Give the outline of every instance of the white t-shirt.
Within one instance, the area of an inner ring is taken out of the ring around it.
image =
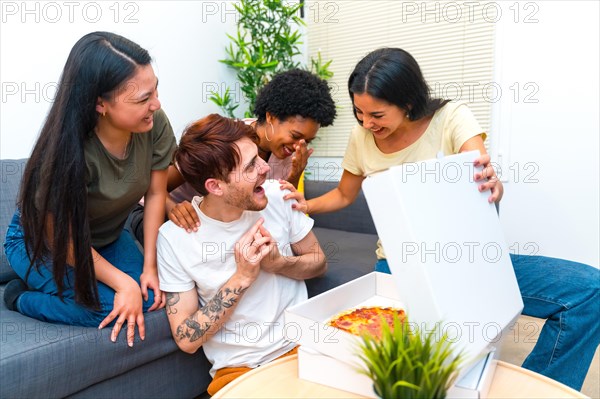
[[[261,216],[265,219],[264,225],[277,243],[282,255],[293,256],[290,244],[300,242],[311,230],[314,222],[311,218],[291,208],[292,200],[284,201],[283,197],[288,191],[281,191],[277,181],[268,180],[263,186],[268,199],[268,206],[261,212],[245,211],[239,219],[233,222],[225,223],[211,218],[202,213],[199,208],[201,198],[195,197],[192,203],[201,221],[201,226],[197,232],[188,233],[170,221],[163,224],[159,231],[157,246],[157,258],[161,290],[168,292],[184,292],[196,287],[199,296],[200,306],[204,306],[219,290],[236,271],[234,247],[238,241]],[[284,309],[308,299],[305,282],[278,275],[261,271],[257,279],[243,295],[230,318],[215,335],[203,344],[205,354],[212,364],[211,375],[221,368],[238,366],[255,367],[273,360],[297,346],[284,338]]]

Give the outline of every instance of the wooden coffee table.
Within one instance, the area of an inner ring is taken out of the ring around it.
[[[360,398],[362,397],[345,391],[298,379],[297,354],[280,359],[261,367],[257,368],[235,380],[214,395],[213,398]],[[493,398],[587,398],[583,394],[546,377],[514,365],[499,361],[497,366],[488,397]]]

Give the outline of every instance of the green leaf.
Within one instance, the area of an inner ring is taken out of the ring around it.
[[[418,391],[420,389],[417,385],[410,383],[406,381],[398,381],[393,384],[392,389],[395,389],[399,387],[405,387],[414,390]]]
[[[370,336],[362,336],[359,347],[359,358],[364,364],[365,368],[359,370],[373,381],[375,391],[383,398],[443,398],[458,374],[457,371],[462,364],[462,352],[453,357],[451,345],[445,334],[440,337],[438,333],[441,328],[438,322],[432,331],[410,330],[407,318],[403,323],[395,317],[392,329],[384,322],[380,340]]]
[[[293,16],[292,18],[294,22],[301,26],[307,26],[306,22],[301,18],[297,16]]]
[[[278,64],[277,60],[266,64],[263,64],[256,66],[260,69],[271,69],[275,68]]]

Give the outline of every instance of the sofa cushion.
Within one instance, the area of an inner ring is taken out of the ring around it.
[[[377,235],[349,232],[325,228],[315,227],[313,230],[327,258],[328,266],[328,270],[324,276],[312,279],[306,281],[308,290],[309,297],[313,296],[355,279],[373,271],[376,260],[375,252],[377,239]]]
[[[311,216],[315,221],[315,226],[332,229],[348,231],[367,234],[376,234],[376,230],[364,195],[361,189],[354,203],[345,208],[338,211],[329,213],[312,215]],[[338,182],[334,181],[307,181],[305,183],[305,197],[308,199],[317,197],[328,192],[337,187]]]
[[[69,399],[93,399],[104,398],[153,399],[194,398],[207,398],[206,389],[212,380],[209,372],[211,365],[204,356],[199,357],[200,350],[195,355],[190,355],[182,351],[176,351],[166,356],[136,368],[125,374],[122,374],[108,380],[103,381],[77,393],[68,396]]]
[[[0,388],[0,397],[64,397],[164,357],[179,350],[172,338],[166,314],[164,309],[145,314],[146,338],[141,342],[136,329],[136,339],[132,348],[127,347],[125,332],[121,332],[116,343],[110,342],[111,327],[100,330],[93,327],[80,327],[48,323],[32,319],[21,314],[7,309],[3,300],[0,300],[0,369],[2,373]],[[192,357],[202,378],[209,371],[202,349],[193,355],[184,355]],[[0,298],[3,297],[4,286],[0,286]]]
[[[1,179],[0,182],[1,187],[0,194],[0,241],[1,245],[0,252],[0,283],[6,282],[18,277],[10,266],[6,258],[4,251],[4,245],[7,228],[12,218],[16,208],[16,202],[21,179],[27,159],[20,159],[18,160],[0,160]]]

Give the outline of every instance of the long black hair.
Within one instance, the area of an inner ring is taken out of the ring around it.
[[[430,89],[416,60],[407,52],[399,48],[382,48],[371,52],[358,63],[349,78],[348,88],[351,99],[354,105],[354,94],[362,94],[366,93],[373,97],[395,105],[404,110],[410,120],[416,120],[431,115],[450,100],[434,99],[430,98]],[[353,107],[354,116],[359,120],[356,111]]]
[[[26,247],[31,262],[28,273],[41,262],[50,262],[59,297],[64,290],[67,263],[73,262],[75,281],[70,283],[74,289],[76,301],[84,306],[99,308],[99,300],[91,250],[92,244],[87,207],[86,166],[84,152],[84,142],[96,125],[98,118],[96,107],[98,98],[110,99],[116,89],[135,74],[137,67],[152,62],[148,52],[135,43],[116,34],[105,32],[94,32],[84,36],[73,46],[63,70],[56,96],[25,169],[20,189],[19,204]]]

